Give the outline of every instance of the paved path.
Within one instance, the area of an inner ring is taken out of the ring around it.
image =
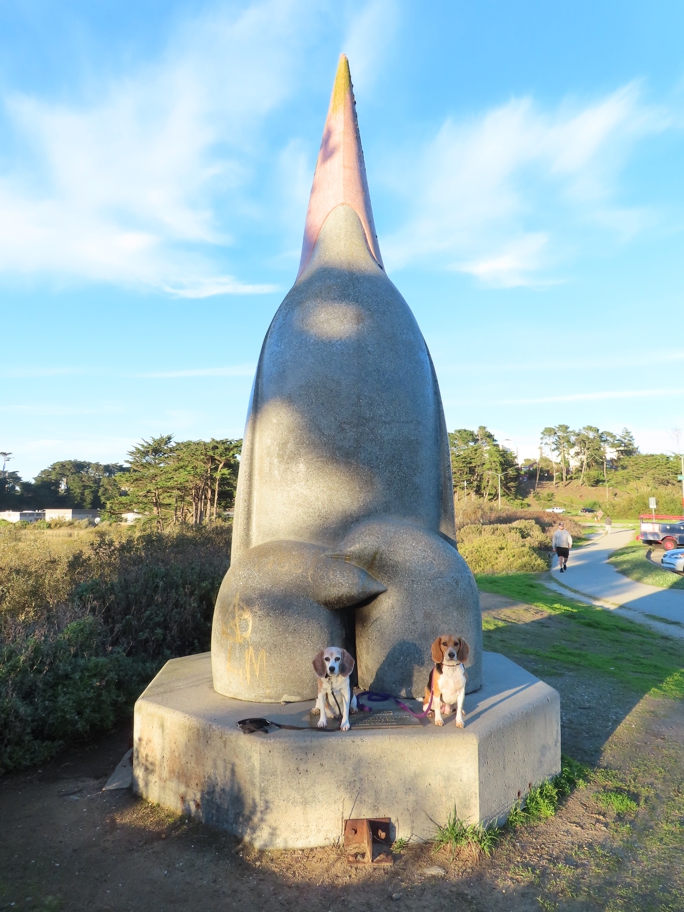
[[[559,591],[567,588],[612,608],[618,607],[639,614],[635,619],[653,622],[662,617],[664,623],[658,623],[658,629],[676,636],[684,636],[684,590],[663,589],[633,581],[613,568],[607,561],[608,555],[613,551],[628,544],[635,534],[632,530],[620,530],[601,536],[589,544],[571,551],[567,572],[560,574],[554,557],[550,586]]]

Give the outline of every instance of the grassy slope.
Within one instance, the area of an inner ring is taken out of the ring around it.
[[[615,569],[635,581],[662,588],[684,589],[684,578],[668,570],[664,570],[650,562],[646,557],[646,548],[639,542],[634,542],[612,553],[608,559]]]
[[[484,617],[485,649],[502,652],[542,677],[564,671],[584,671],[600,676],[636,694],[684,699],[684,644],[677,640],[666,638],[646,627],[603,610],[562,597],[538,583],[532,573],[500,576],[477,576],[479,589],[502,595],[536,607],[563,620],[561,637],[556,625],[552,628],[537,623],[532,634],[529,624],[508,623]]]
[[[501,652],[540,677],[571,675],[577,682],[577,693],[583,693],[583,681],[597,683],[605,696],[605,712],[611,713],[614,694],[631,692],[636,699],[633,708],[604,745],[599,763],[580,799],[603,836],[583,839],[581,835],[569,856],[520,866],[511,852],[508,870],[515,883],[536,886],[542,894],[536,899],[543,911],[600,909],[604,912],[678,912],[684,908],[684,877],[680,860],[684,851],[684,778],[681,761],[682,702],[684,697],[684,644],[606,611],[572,601],[547,590],[530,574],[511,575],[478,577],[479,588],[525,603],[484,617],[485,649]],[[579,710],[568,704],[566,714]],[[657,750],[652,737],[655,729]]]

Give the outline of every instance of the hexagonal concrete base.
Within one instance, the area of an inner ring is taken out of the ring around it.
[[[534,785],[560,770],[560,703],[558,692],[499,654],[484,653],[483,688],[465,698],[466,728],[456,730],[452,714],[441,729],[432,724],[334,733],[277,730],[270,734],[242,734],[235,725],[240,718],[265,716],[285,724],[307,725],[311,704],[268,705],[248,703],[220,696],[213,689],[209,653],[169,661],[136,703],[134,733],[134,790],[146,799],[234,833],[260,848],[302,848],[330,844],[341,837],[346,817],[392,817],[392,838],[431,838],[455,806],[462,821],[504,821],[515,802]]]

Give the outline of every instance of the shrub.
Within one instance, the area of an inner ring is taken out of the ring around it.
[[[533,520],[520,520],[508,525],[501,524],[491,525],[467,525],[459,531],[458,540],[459,551],[465,559],[474,573],[492,574],[514,572],[542,572],[548,568],[548,558],[542,555],[542,548],[550,548],[550,540]]]
[[[127,530],[97,531],[77,540],[78,549],[54,550],[45,533],[1,529],[2,558],[0,562],[0,772],[43,760],[71,739],[111,727],[116,718],[129,709],[143,687],[167,659],[209,649],[214,600],[229,563],[231,526],[218,525],[173,533],[132,533]]]

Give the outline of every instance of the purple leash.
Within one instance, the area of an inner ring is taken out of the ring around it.
[[[394,695],[369,691],[365,691],[356,695],[358,700],[366,696],[370,702],[383,702],[387,700],[394,700],[400,708],[406,711],[415,718],[419,719],[427,716],[431,709],[434,692],[434,687],[432,675],[431,680],[430,699],[426,710],[421,713],[416,713],[407,705]],[[360,707],[363,711],[372,712],[371,707]]]

